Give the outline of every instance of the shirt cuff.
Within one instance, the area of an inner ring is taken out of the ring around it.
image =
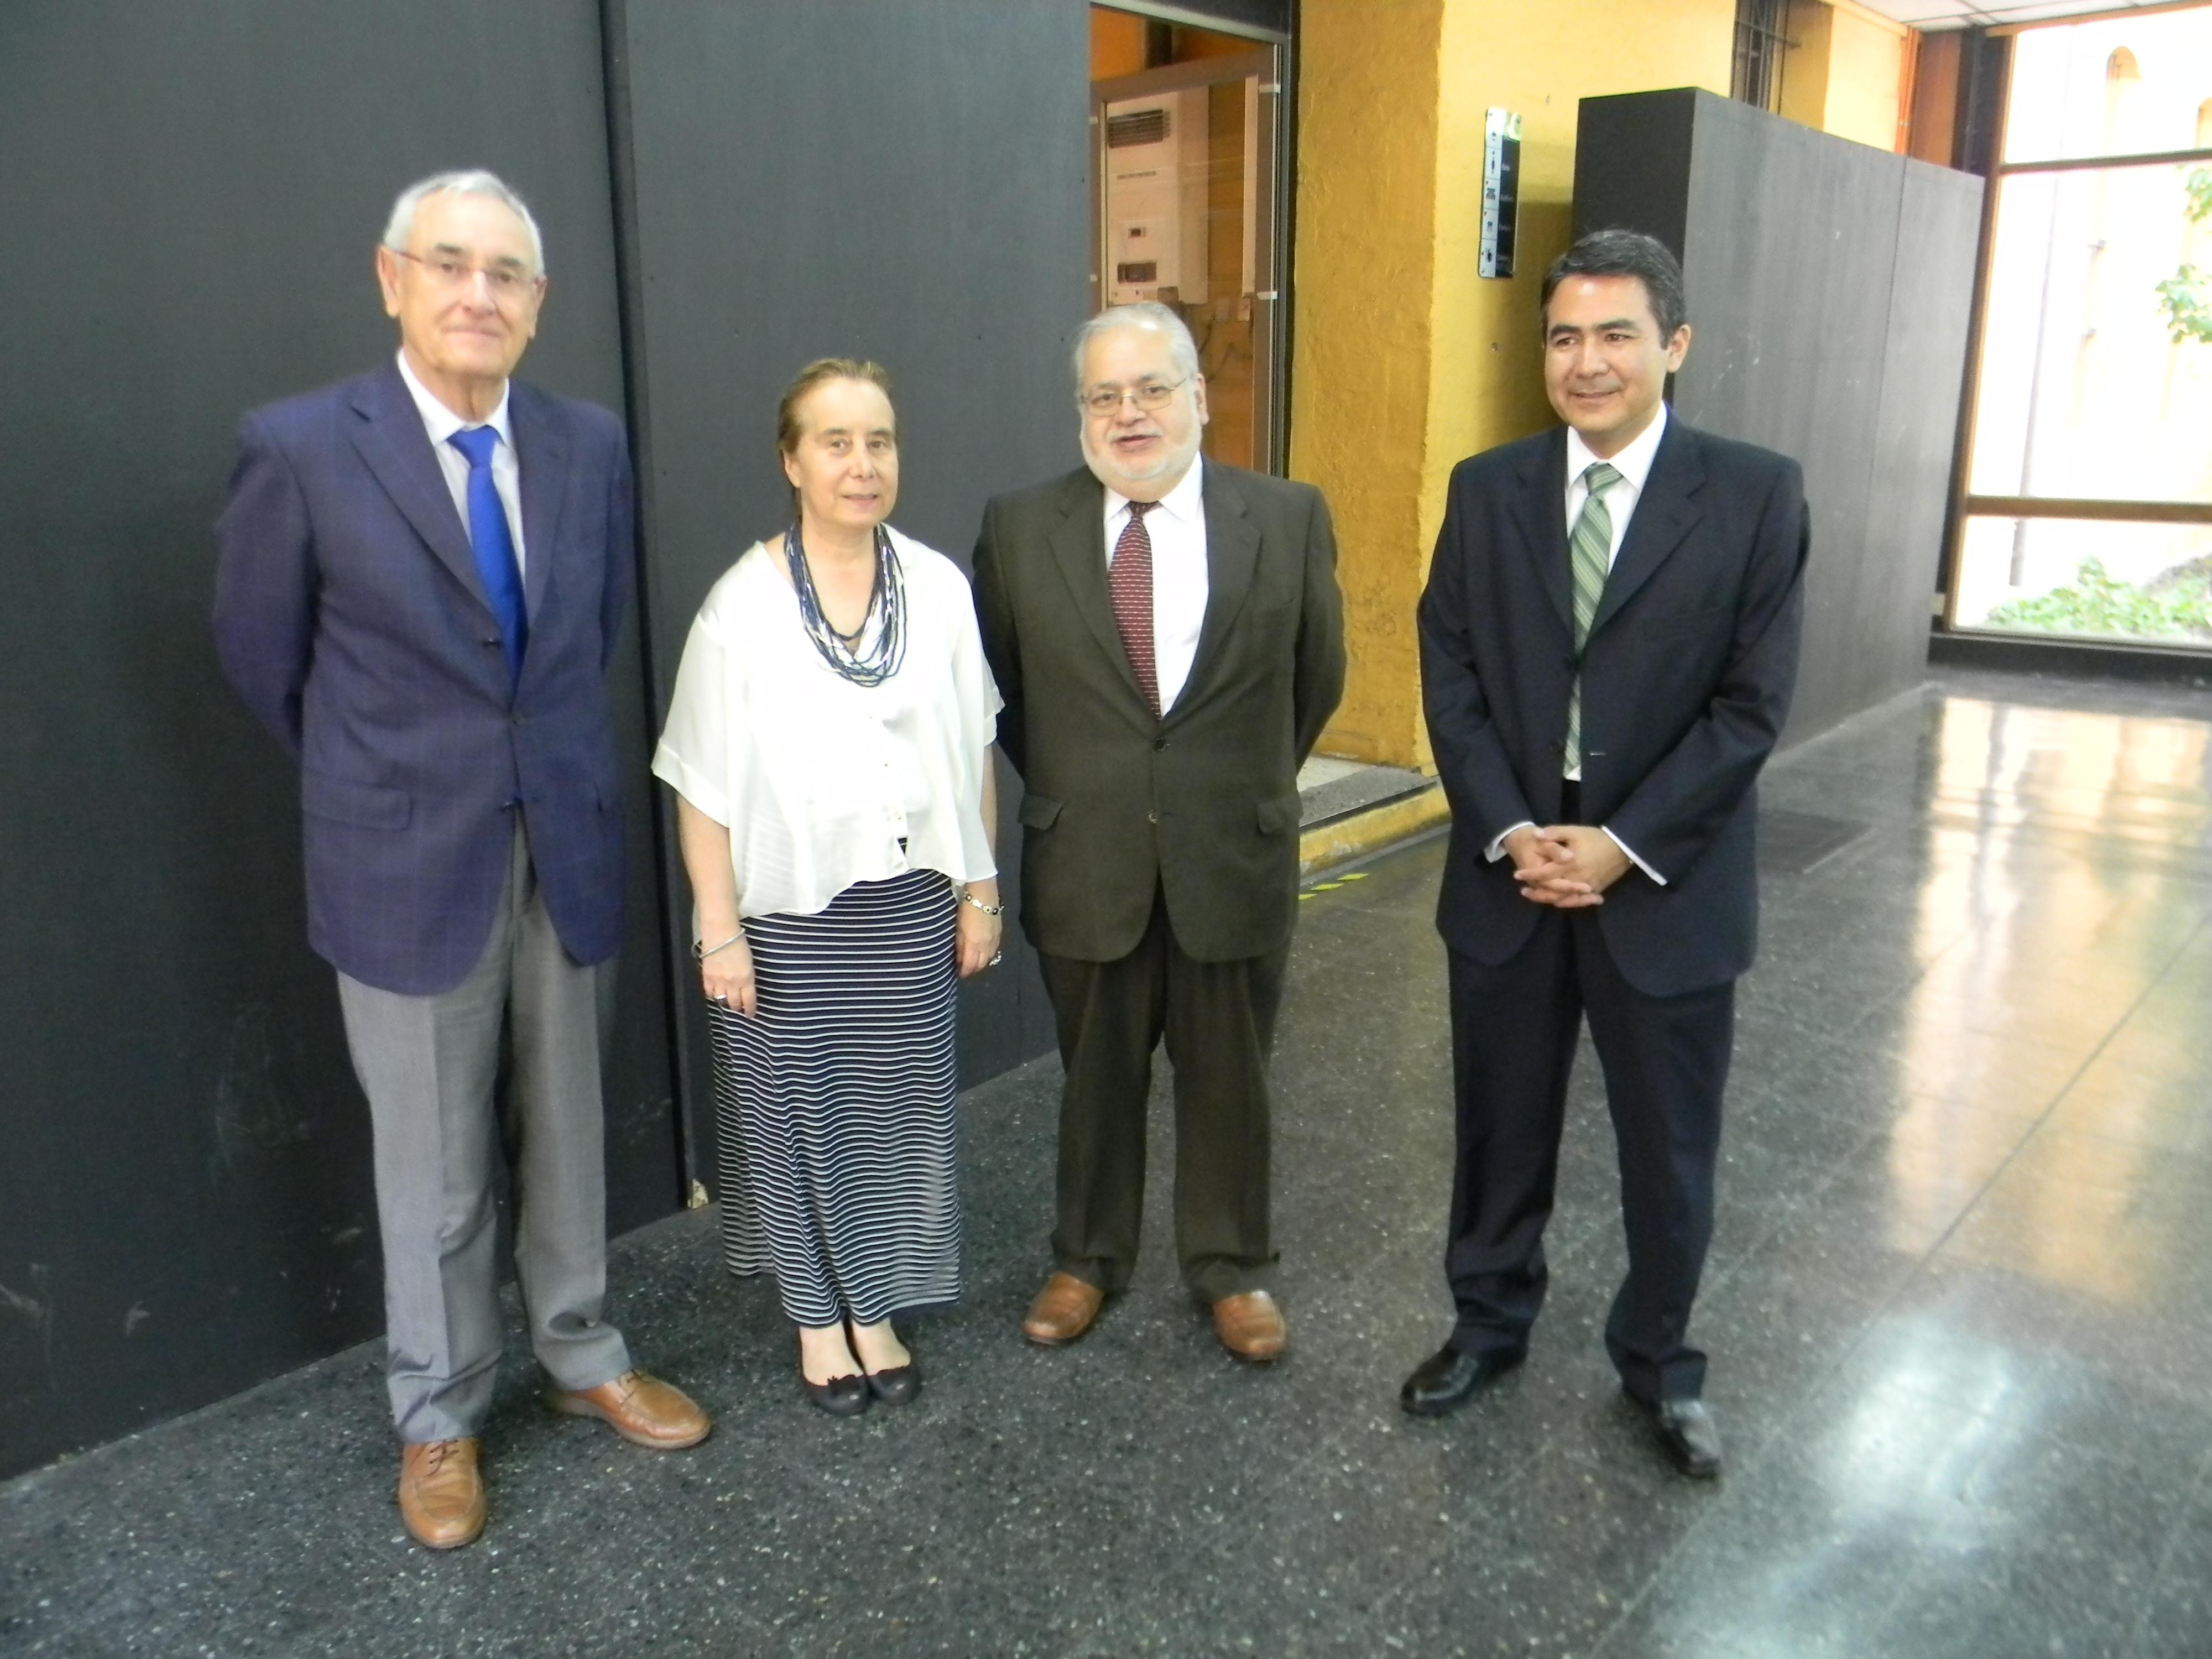
[[[1600,826],[1620,849],[1638,869],[1656,884],[1663,886],[1668,884],[1666,878],[1647,863],[1624,841],[1608,827]]]
[[[1521,828],[1535,828],[1533,820],[1525,820],[1510,826],[1495,838],[1486,849],[1486,857],[1488,861],[1493,863],[1499,860],[1504,854],[1504,844],[1505,838]]]

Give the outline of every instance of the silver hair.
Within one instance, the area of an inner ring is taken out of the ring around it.
[[[1200,374],[1199,356],[1191,333],[1181,317],[1170,307],[1154,301],[1143,301],[1112,307],[1084,321],[1074,335],[1071,357],[1072,374],[1079,392],[1082,389],[1085,356],[1089,343],[1099,335],[1119,329],[1143,329],[1166,335],[1171,359],[1181,375],[1188,380]]]
[[[537,276],[545,274],[543,239],[534,217],[520,196],[495,174],[484,169],[464,169],[435,173],[405,188],[396,200],[382,240],[385,246],[397,252],[406,252],[419,205],[429,196],[446,193],[488,197],[511,209],[523,222],[532,243]]]

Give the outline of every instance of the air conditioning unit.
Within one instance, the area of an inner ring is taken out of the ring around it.
[[[1108,304],[1162,299],[1188,303],[1207,299],[1207,90],[1201,88],[1110,102],[1105,106],[1105,272]]]

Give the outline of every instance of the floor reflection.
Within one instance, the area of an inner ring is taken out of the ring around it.
[[[2110,842],[2189,850],[2202,844],[2208,823],[2208,729],[2203,723],[2022,708],[1972,697],[1949,697],[1933,706],[1929,732],[1932,815],[1922,835],[1929,877],[1920,888],[1915,951],[1927,970],[1903,993],[1899,1079],[1911,1081],[1892,1135],[1888,1164],[1899,1243],[1918,1239],[1955,1213],[1961,1186],[1990,1182],[1984,1207],[1961,1237],[1962,1255],[2115,1303],[2137,1303],[2154,1286],[2161,1240],[2138,1223],[2160,1152],[2143,1133],[2145,1114],[2173,1107],[2151,1084],[2179,1070],[2203,1079],[2205,1017],[2157,1029],[2134,1012],[2186,947],[2168,932],[2135,926],[2134,909],[2170,902]],[[2031,1156],[2038,1121],[2093,1075],[2096,1112],[2069,1115],[2072,1139],[2058,1158]],[[2115,1042],[2147,1060],[2136,1080],[2098,1061]]]

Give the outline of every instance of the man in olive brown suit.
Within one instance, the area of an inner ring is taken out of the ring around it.
[[[975,553],[975,592],[985,649],[1005,699],[999,742],[1024,780],[1022,921],[1040,957],[1064,1063],[1053,1272],[1023,1324],[1030,1340],[1052,1346],[1079,1339],[1129,1278],[1138,1252],[1151,1057],[1164,1036],[1176,1078],[1176,1241],[1184,1278],[1232,1355],[1266,1362],[1284,1351],[1286,1327],[1261,1279],[1272,1261],[1267,1062],[1296,906],[1299,802],[1296,775],[1340,698],[1344,666],[1333,533],[1316,489],[1199,459],[1206,388],[1188,331],[1168,307],[1142,304],[1107,310],[1079,330],[1073,359],[1085,468],[989,503]]]

